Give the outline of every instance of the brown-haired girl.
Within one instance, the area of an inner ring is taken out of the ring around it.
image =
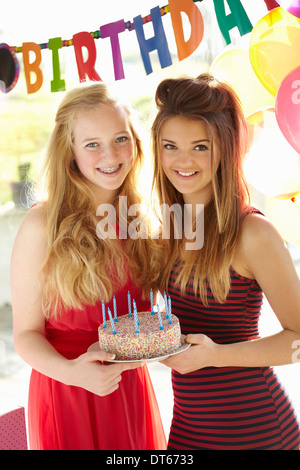
[[[147,368],[136,363],[112,364],[104,363],[112,357],[103,351],[86,351],[97,339],[97,329],[102,320],[101,300],[113,311],[114,294],[119,315],[127,313],[127,296],[128,290],[140,310],[149,309],[149,291],[157,282],[159,254],[149,238],[142,239],[98,237],[96,231],[98,221],[97,209],[100,204],[111,204],[118,211],[119,196],[126,196],[128,205],[141,202],[136,189],[139,171],[143,158],[141,143],[132,125],[129,109],[110,97],[103,82],[73,89],[64,98],[57,112],[55,125],[47,152],[44,171],[47,198],[31,209],[26,215],[18,233],[12,255],[11,275],[15,346],[18,353],[33,369],[30,382],[28,415],[30,448],[72,450],[85,449],[165,449],[165,438],[155,397]],[[141,296],[144,290],[148,296]]]
[[[168,449],[298,449],[300,444],[299,427],[291,402],[270,365],[291,364],[295,346],[300,340],[300,283],[291,258],[279,234],[263,215],[250,206],[247,187],[242,170],[242,160],[247,149],[247,130],[238,99],[230,87],[216,80],[209,74],[203,74],[198,77],[165,80],[159,84],[156,94],[157,114],[152,129],[154,157],[154,183],[158,191],[160,203],[190,205],[195,215],[197,203],[204,205],[204,244],[200,250],[186,250],[186,239],[173,238],[169,242],[163,285],[171,299],[173,313],[179,317],[182,331],[191,347],[185,351],[164,361],[171,368],[174,394],[174,408]],[[264,292],[282,326],[282,331],[272,336],[259,339],[258,322]]]

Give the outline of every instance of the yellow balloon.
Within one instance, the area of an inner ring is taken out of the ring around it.
[[[300,245],[300,194],[290,199],[283,200],[270,198],[266,198],[266,215],[269,219],[274,225],[280,233],[284,240],[294,245]]]
[[[274,95],[267,91],[258,78],[252,68],[249,56],[249,51],[242,48],[229,46],[213,61],[210,70],[214,77],[231,85],[237,94],[241,102],[246,117],[250,115],[259,109],[271,106],[275,106],[275,99]]]
[[[257,22],[253,29],[250,37],[249,50],[250,60],[254,71],[261,82],[271,94],[276,95],[279,87],[284,78],[294,69],[299,65],[300,24],[300,19],[292,15],[282,8],[275,8]]]

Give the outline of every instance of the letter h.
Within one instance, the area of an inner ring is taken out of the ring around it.
[[[168,46],[168,45],[163,26],[161,16],[160,8],[158,6],[150,10],[152,22],[155,35],[152,37],[146,40],[143,28],[143,20],[141,15],[134,18],[133,22],[140,48],[141,54],[145,69],[147,75],[153,72],[152,67],[149,56],[149,53],[154,50],[158,50],[158,55],[161,67],[164,68],[168,66],[172,65],[172,61]]]

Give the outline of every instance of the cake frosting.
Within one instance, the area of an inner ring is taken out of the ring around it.
[[[181,345],[181,334],[180,325],[177,317],[171,314],[172,323],[169,323],[169,319],[165,315],[161,315],[163,328],[164,329],[160,329],[160,324],[157,312],[153,314],[149,312],[138,312],[139,327],[138,325],[139,332],[135,333],[135,325],[134,318],[126,315],[118,317],[118,321],[114,324],[116,332],[114,335],[111,324],[107,322],[106,327],[100,325],[98,330],[99,336],[99,345],[101,350],[115,354],[117,360],[137,360],[163,356],[175,352]]]

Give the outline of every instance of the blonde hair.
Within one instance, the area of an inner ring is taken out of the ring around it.
[[[91,109],[98,105],[116,106],[120,104],[109,95],[106,85],[102,83],[78,87],[66,94],[57,111],[55,126],[49,142],[43,170],[47,196],[45,207],[45,217],[47,229],[48,249],[43,271],[43,310],[47,317],[54,315],[62,308],[82,308],[82,304],[95,304],[99,299],[107,301],[111,298],[114,290],[124,284],[129,273],[137,286],[141,286],[146,290],[151,283],[155,287],[158,275],[158,266],[153,252],[159,248],[149,239],[126,240],[110,239],[98,239],[95,229],[100,218],[96,216],[96,201],[93,193],[84,181],[73,157],[72,133],[74,120],[78,113]],[[142,201],[136,189],[136,183],[143,160],[142,144],[132,124],[129,109],[122,105],[127,114],[134,142],[134,162],[115,198],[114,204],[118,216],[118,196],[126,195],[128,206]],[[126,223],[130,224],[130,216]]]
[[[178,274],[175,285],[180,285],[183,293],[193,278],[192,286],[196,296],[198,291],[203,302],[207,305],[207,290],[208,282],[215,300],[224,303],[230,287],[229,267],[232,260],[233,251],[238,238],[241,219],[249,202],[249,195],[242,169],[242,160],[247,148],[247,130],[242,110],[237,96],[229,86],[216,80],[209,74],[202,74],[196,78],[167,79],[161,82],[157,89],[155,98],[158,111],[152,127],[152,141],[154,160],[154,171],[153,188],[157,189],[159,201],[171,205],[175,203],[184,204],[183,197],[170,182],[164,173],[160,157],[160,133],[162,124],[170,117],[178,115],[205,123],[210,136],[212,157],[212,175],[217,156],[220,156],[220,163],[212,182],[213,198],[204,209],[204,228],[205,232],[204,245],[200,250],[184,251],[185,240],[170,239],[168,261],[163,274],[163,285],[166,286],[175,262],[179,260]]]

